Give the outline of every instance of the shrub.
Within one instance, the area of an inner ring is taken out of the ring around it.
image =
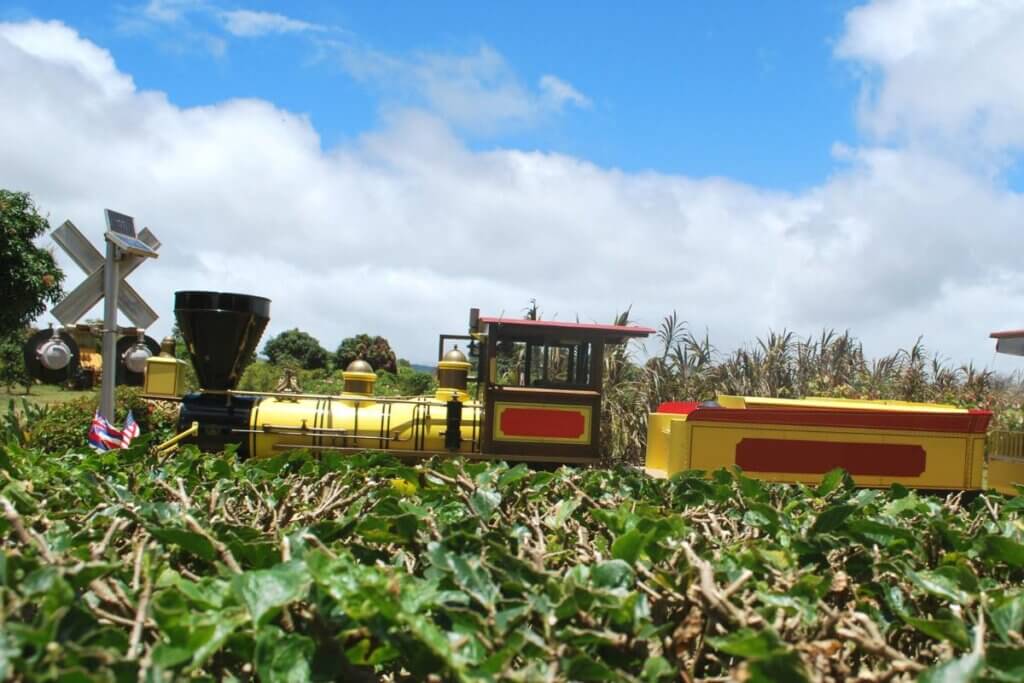
[[[325,369],[319,370],[309,370],[300,372],[298,377],[300,386],[304,392],[315,394],[335,395],[341,393],[343,389],[343,380],[340,371],[332,371]]]
[[[27,422],[28,443],[37,448],[60,453],[87,448],[88,432],[98,405],[98,393],[62,403],[52,405]],[[115,403],[115,425],[121,427],[130,409],[143,434],[153,434],[156,442],[174,435],[177,425],[177,406],[169,402],[152,402],[142,398],[140,389],[132,387],[117,387]]]
[[[375,387],[375,394],[382,396],[414,396],[430,394],[436,390],[437,386],[436,379],[433,374],[416,370],[410,367],[404,366],[398,368],[397,374],[381,371],[377,372],[378,378]]]
[[[283,367],[264,361],[255,361],[248,366],[243,373],[238,385],[238,390],[264,392],[273,391],[282,377]]]
[[[769,484],[724,471],[656,480],[629,468],[534,471],[523,465],[436,460],[411,465],[379,454],[287,454],[246,462],[185,447],[171,459],[151,459],[142,448],[88,457],[18,448],[0,450],[0,475],[4,476],[3,630],[0,634],[0,678],[18,681],[228,680],[233,681],[609,681],[659,683],[674,681],[1020,681],[1024,546],[1020,527],[1021,499],[924,495],[895,486],[890,491],[854,489],[844,472],[833,471],[816,487]]]
[[[26,368],[23,350],[26,334],[14,332],[8,334],[0,335],[0,385],[6,386],[9,393],[13,393],[13,388],[17,385],[24,387],[27,395],[30,391],[32,381]]]

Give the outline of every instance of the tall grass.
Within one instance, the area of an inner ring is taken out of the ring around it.
[[[748,345],[724,354],[713,345],[707,332],[697,337],[674,312],[663,319],[646,360],[625,344],[606,352],[604,385],[605,399],[601,426],[606,459],[641,463],[646,440],[647,415],[665,400],[713,400],[719,393],[788,398],[818,396],[936,402],[995,410],[994,428],[1024,429],[1021,405],[1024,394],[1024,376],[1002,377],[972,364],[955,366],[937,354],[930,354],[920,337],[906,348],[879,358],[866,358],[861,342],[848,331],[824,330],[816,336],[802,337],[789,330],[771,331]],[[629,310],[616,317],[616,325],[629,323]]]

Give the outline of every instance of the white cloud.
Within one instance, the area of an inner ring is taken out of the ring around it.
[[[269,12],[245,10],[234,10],[220,13],[227,31],[233,35],[240,37],[259,37],[272,34],[293,33],[312,31],[320,32],[325,30],[324,26]]]
[[[868,69],[862,121],[871,132],[883,137],[903,138],[964,154],[1024,147],[1024,80],[1020,75],[1020,65],[1024,63],[1024,4],[1018,0],[880,0],[852,10],[846,18],[846,31],[838,45],[836,54]]]
[[[72,33],[60,22],[29,21],[24,23],[0,23],[0,37],[12,47],[31,57],[54,77],[62,77],[80,84],[97,95],[115,98],[132,92],[135,88],[132,78],[118,71],[112,57],[108,51]]]
[[[552,75],[544,75],[539,82],[539,93],[525,86],[501,54],[489,46],[481,46],[475,53],[464,55],[421,53],[408,60],[350,44],[339,46],[343,66],[353,77],[377,85],[389,96],[421,103],[446,120],[460,128],[476,132],[492,132],[509,126],[535,123],[545,115],[559,112],[569,105],[586,108],[591,102],[570,84]]]
[[[228,43],[220,34],[220,24],[215,25],[216,33],[211,33],[202,26],[210,22],[201,19],[217,12],[217,8],[204,0],[150,0],[145,5],[119,6],[116,10],[116,28],[119,33],[144,39],[165,54],[178,55],[201,53],[218,59],[226,55]]]
[[[151,21],[161,23],[177,23],[188,13],[207,6],[202,0],[151,0],[140,8],[142,16]]]
[[[652,325],[672,309],[727,350],[774,325],[814,334],[821,326],[850,327],[877,354],[910,344],[922,332],[929,346],[956,360],[991,360],[990,330],[1018,326],[1024,317],[1024,278],[1018,252],[1024,197],[928,148],[838,147],[835,174],[818,186],[795,194],[773,192],[727,179],[616,171],[565,155],[507,149],[473,151],[438,114],[394,110],[381,126],[347,145],[325,151],[309,119],[260,100],[229,100],[191,108],[176,107],[162,93],[139,91],[104,51],[58,23],[0,24],[0,187],[30,190],[55,224],[70,217],[96,241],[105,206],[127,212],[154,230],[164,243],[160,258],[132,274],[131,281],[162,315],[154,333],[169,331],[174,289],[220,289],[266,295],[273,300],[270,334],[298,325],[331,347],[344,336],[364,331],[388,335],[402,356],[430,361],[436,348],[436,333],[462,331],[469,306],[514,316],[535,296],[548,317],[606,321],[630,304],[639,321]],[[484,51],[465,67],[467,82],[503,82],[504,60]],[[457,62],[432,67],[446,74],[462,74]],[[78,270],[65,260],[71,287],[79,281]],[[452,95],[454,108],[473,106]]]
[[[570,84],[552,75],[543,75],[539,81],[539,87],[545,98],[549,100],[555,108],[560,108],[565,104],[569,103],[582,108],[589,108],[591,103],[589,99]]]

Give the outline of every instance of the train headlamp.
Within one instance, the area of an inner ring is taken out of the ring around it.
[[[151,350],[142,342],[138,342],[125,351],[122,356],[122,360],[124,364],[131,372],[138,373],[145,372],[146,362],[152,355]]]
[[[43,367],[49,370],[56,371],[66,368],[70,362],[72,357],[72,352],[68,345],[55,333],[53,337],[42,344],[37,353],[38,360]]]

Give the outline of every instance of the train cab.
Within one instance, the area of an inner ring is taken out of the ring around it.
[[[479,344],[478,382],[483,391],[483,423],[481,427],[481,452],[498,457],[528,461],[533,460],[583,464],[596,462],[600,456],[600,434],[603,362],[605,347],[650,335],[655,330],[637,326],[608,325],[494,317],[471,316],[471,332]]]

